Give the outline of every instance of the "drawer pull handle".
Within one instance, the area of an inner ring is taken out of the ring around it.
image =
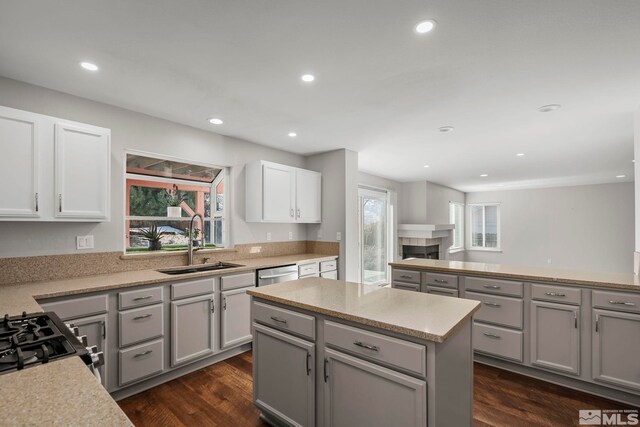
[[[484,332],[486,333],[482,333],[486,336],[493,339],[501,339],[501,336],[490,333],[488,333]]]
[[[354,341],[354,345],[370,350],[378,352],[380,348],[374,345],[366,344],[359,341]]]
[[[484,285],[484,288],[489,289],[501,289],[501,287],[497,285]]]
[[[454,294],[446,291],[444,291],[434,290],[430,290],[429,293],[445,295],[451,296]]]
[[[611,304],[618,305],[635,306],[635,303],[622,301],[610,300],[609,303]]]
[[[437,283],[446,283],[444,284],[448,283],[448,280],[439,279],[435,279],[433,280]]]
[[[150,350],[147,350],[141,353],[138,353],[134,355],[134,358],[137,358],[145,356],[150,354],[154,351]]]
[[[153,298],[153,295],[149,295],[145,296],[133,298],[133,301],[140,301],[147,300]]]
[[[287,324],[287,320],[279,317],[273,316],[269,317],[274,321],[285,324]]]
[[[492,307],[501,307],[501,304],[490,302],[484,302],[485,305]]]
[[[132,319],[136,320],[139,320],[148,318],[152,317],[152,314],[146,314],[138,316],[137,316]]]
[[[412,279],[412,276],[408,275],[402,275],[399,277],[406,279]]]
[[[563,293],[549,292],[545,292],[545,295],[549,296],[558,297],[564,297],[567,296]]]

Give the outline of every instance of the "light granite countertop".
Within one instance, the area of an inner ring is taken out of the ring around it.
[[[587,286],[625,290],[640,291],[640,277],[634,274],[588,272],[538,267],[455,261],[420,259],[413,258],[390,263],[391,267],[434,271],[443,273],[466,274],[515,280],[539,282],[549,282],[577,286]]]
[[[104,388],[95,379],[79,357],[71,357],[0,376],[0,426],[38,426],[42,425],[61,426],[91,425],[100,426],[129,426],[133,425]],[[234,273],[291,264],[299,264],[308,261],[334,260],[336,256],[313,254],[292,255],[239,260],[232,261],[243,266],[218,271],[194,273],[176,276],[164,274],[154,270],[144,270],[60,280],[0,286],[0,314],[18,315],[25,311],[29,313],[43,311],[36,299],[71,295],[158,283],[172,282],[188,279]]]
[[[190,279],[220,275],[232,274],[241,272],[290,264],[299,264],[310,261],[334,260],[336,256],[316,254],[298,254],[282,256],[235,260],[230,262],[243,266],[228,269],[179,275],[170,275],[161,273],[156,270],[142,270],[82,277],[69,279],[0,286],[0,314],[18,315],[25,311],[29,313],[43,311],[35,299],[40,299],[72,295],[159,283],[175,282]]]
[[[480,307],[480,302],[471,300],[452,298],[423,293],[408,292],[386,287],[377,287],[350,282],[318,278],[306,278],[258,288],[247,292],[254,297],[275,302],[289,306],[405,335],[439,343],[443,342],[468,320]]]

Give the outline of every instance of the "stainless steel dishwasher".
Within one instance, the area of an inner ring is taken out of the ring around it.
[[[267,269],[257,270],[258,286],[264,286],[298,279],[298,266],[294,264],[295,265],[290,265]]]

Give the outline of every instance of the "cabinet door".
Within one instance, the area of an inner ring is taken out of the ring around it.
[[[257,407],[278,418],[289,425],[298,426],[313,426],[315,422],[315,348],[314,344],[273,329],[253,323],[254,334],[253,353],[254,402]]]
[[[251,341],[251,315],[250,311],[251,303],[251,297],[245,292],[253,287],[237,289],[222,292],[221,333],[221,348],[225,349],[237,345]]]
[[[55,127],[55,216],[59,218],[68,218],[106,220],[109,215],[110,185],[110,130],[87,125],[69,124],[58,122]]]
[[[80,335],[87,335],[88,346],[97,346],[98,350],[99,351],[103,352],[105,363],[99,370],[103,386],[107,388],[107,346],[106,330],[107,320],[107,314],[99,315],[72,320],[66,323],[71,323],[78,327]]]
[[[329,271],[328,271],[320,273],[320,275],[323,279],[324,278],[336,280],[338,279],[338,278],[337,270]]]
[[[577,375],[580,371],[580,356],[579,307],[567,305],[536,301],[531,301],[530,306],[531,333],[530,338],[531,364]]]
[[[592,342],[593,379],[638,391],[640,387],[640,315],[636,314],[593,309],[594,332]]]
[[[38,158],[38,138],[41,131],[40,122],[37,115],[0,106],[0,183],[0,201],[0,217],[39,217],[38,173],[39,169]]]
[[[286,222],[294,222],[294,210],[295,168],[283,165],[273,164],[263,164],[263,221]]]
[[[325,349],[325,425],[334,427],[365,426],[424,427],[427,423],[427,395],[426,382],[330,349]]]
[[[206,356],[214,352],[215,326],[214,322],[215,300],[213,294],[200,296],[171,302],[171,366],[173,366]]]
[[[296,220],[299,222],[308,223],[321,222],[321,174],[317,172],[299,169],[296,169]]]

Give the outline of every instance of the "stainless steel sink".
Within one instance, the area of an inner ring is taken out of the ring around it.
[[[194,273],[201,272],[221,270],[226,269],[239,267],[243,267],[243,265],[231,263],[223,262],[219,262],[215,263],[206,264],[198,265],[194,265],[164,269],[156,270],[159,272],[170,275],[178,275]]]

